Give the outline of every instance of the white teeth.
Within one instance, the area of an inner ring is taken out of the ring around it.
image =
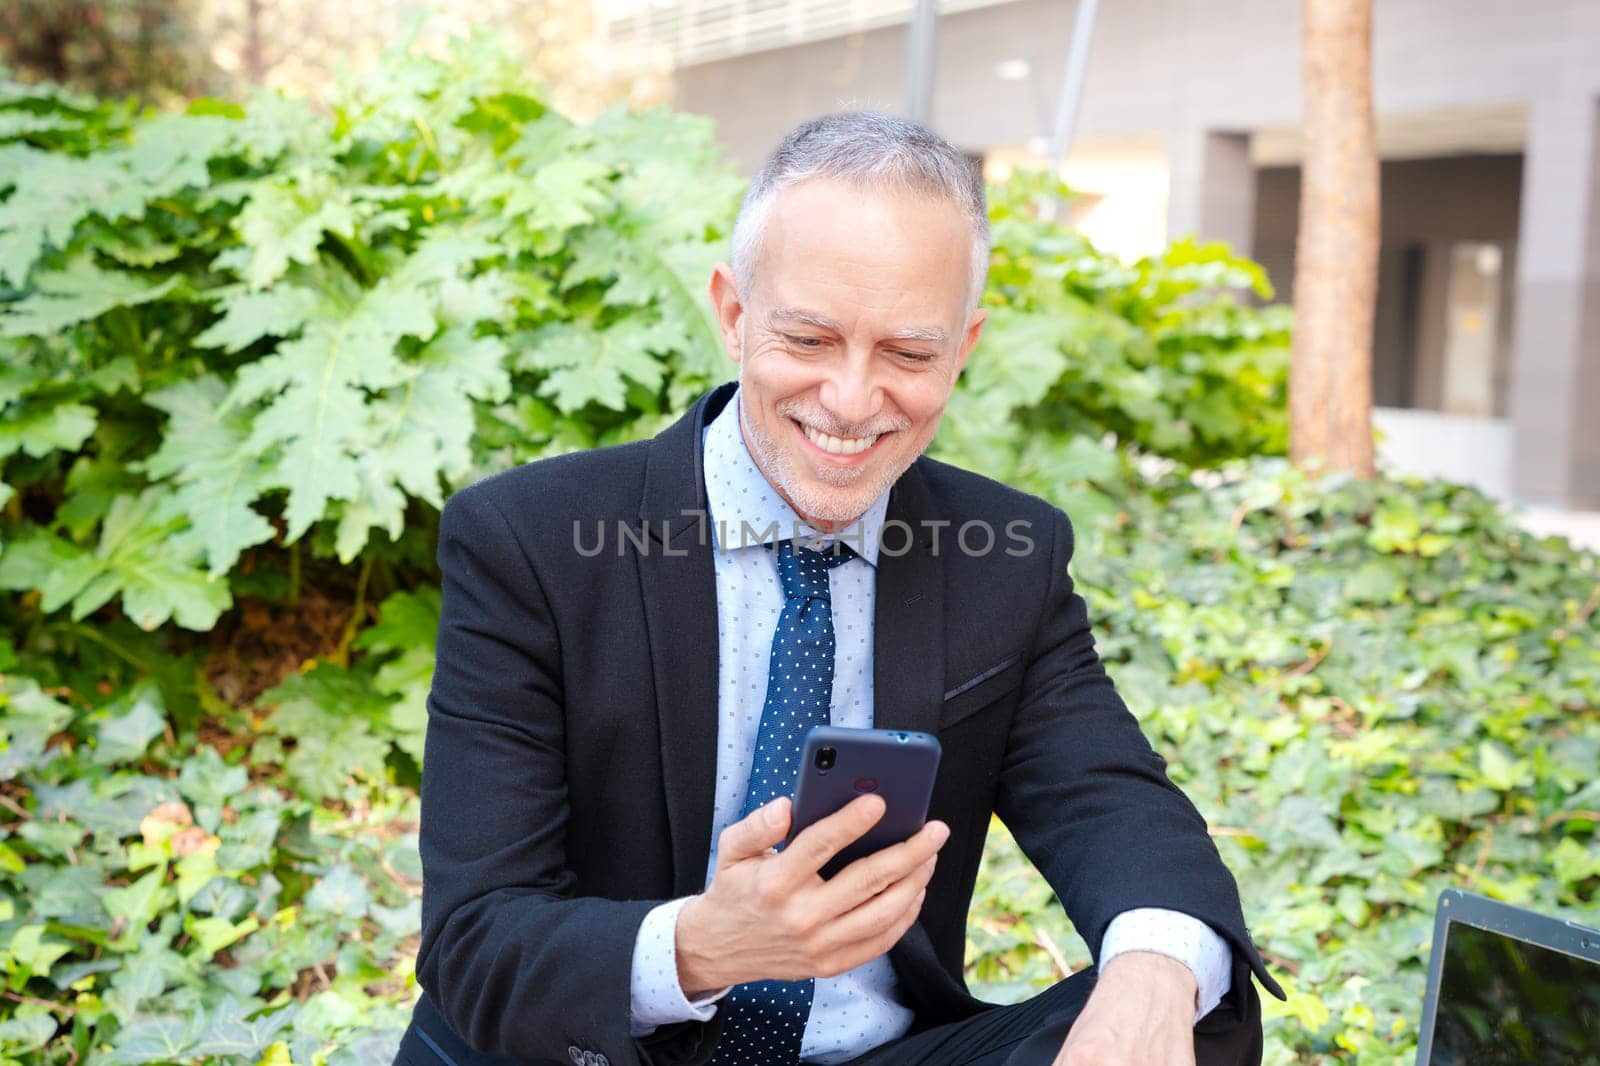
[[[823,433],[803,424],[802,430],[811,441],[832,454],[849,455],[860,453],[873,445],[880,435],[860,438],[842,438]]]

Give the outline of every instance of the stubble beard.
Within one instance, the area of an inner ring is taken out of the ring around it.
[[[797,471],[789,450],[782,447],[774,435],[751,419],[744,403],[749,391],[741,387],[739,395],[741,421],[758,466],[802,517],[835,524],[849,523],[860,517],[883,492],[891,486],[929,443],[918,449],[904,466],[878,464],[858,469],[823,466],[808,471],[810,478]],[[775,408],[777,414],[834,433],[830,419],[800,401],[780,401]],[[835,435],[845,437],[867,436],[886,431],[903,432],[909,425],[903,417],[850,433],[844,426]]]

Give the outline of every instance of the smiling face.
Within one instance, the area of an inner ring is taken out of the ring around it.
[[[970,310],[971,227],[955,203],[912,193],[866,190],[833,179],[815,178],[781,189],[773,202],[748,292],[740,294],[729,267],[719,264],[709,283],[725,346],[740,367],[741,423],[746,444],[762,472],[802,518],[821,528],[838,529],[861,515],[929,445],[961,368],[978,337],[986,312]]]

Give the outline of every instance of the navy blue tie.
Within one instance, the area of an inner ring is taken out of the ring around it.
[[[785,599],[771,647],[769,678],[742,817],[778,797],[792,794],[798,777],[801,748],[806,733],[812,726],[829,724],[835,648],[828,571],[853,556],[843,544],[828,552],[797,548],[787,539],[778,545],[777,564]],[[736,985],[722,1003],[729,1015],[712,1060],[713,1066],[773,1066],[797,1063],[814,992],[813,979],[796,981],[760,981]]]

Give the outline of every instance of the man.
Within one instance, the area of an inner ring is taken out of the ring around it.
[[[1234,885],[1194,808],[1173,785],[1096,659],[1084,605],[1066,574],[1073,536],[1066,515],[1042,501],[922,456],[980,331],[988,236],[982,186],[956,149],[917,125],[867,111],[820,118],[791,132],[750,186],[734,233],[732,266],[718,265],[709,290],[739,381],[714,390],[656,439],[528,464],[454,494],[442,515],[439,552],[444,595],[422,785],[423,925],[416,974],[425,991],[399,1053],[407,1063],[942,1063],[1258,1063],[1262,1037],[1252,973],[1280,996],[1247,935]],[[1100,964],[1022,1004],[996,1008],[968,996],[961,977],[966,913],[992,811],[999,814],[1055,890]],[[935,732],[945,751],[925,828],[825,880],[816,871],[882,816],[882,800],[864,796],[787,844],[796,737],[807,722]],[[801,691],[787,663],[815,664]]]

